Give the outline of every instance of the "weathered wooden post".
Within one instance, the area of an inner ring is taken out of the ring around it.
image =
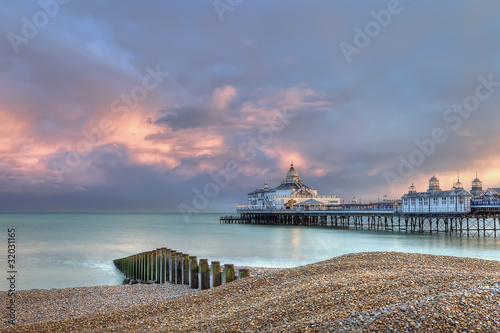
[[[136,280],[137,278],[137,254],[134,254],[132,257],[132,262],[133,266],[132,271],[132,280]]]
[[[122,270],[121,270],[123,274],[124,274],[126,278],[129,278],[128,265],[128,257],[127,257],[123,259],[123,266]]]
[[[141,253],[137,254],[137,259],[136,257],[137,262],[136,271],[136,280],[140,280],[141,278]]]
[[[171,250],[167,248],[166,250],[165,265],[165,283],[170,281],[170,264]]]
[[[142,255],[138,254],[136,256],[136,280],[140,280],[140,278],[141,270],[140,272],[141,266],[141,256]]]
[[[135,254],[131,256],[131,279],[134,280],[136,279],[136,254]]]
[[[170,276],[170,282],[173,284],[175,284],[176,279],[175,278],[176,274],[175,265],[176,251],[174,250],[172,250],[170,256],[170,270],[169,268]]]
[[[146,271],[145,278],[145,283],[149,283],[148,282],[150,278],[150,253],[148,250],[145,254],[145,263]]]
[[[183,274],[183,284],[188,286],[190,285],[189,272],[189,254],[183,254],[182,258]]]
[[[144,281],[146,284],[149,277],[149,252],[146,251],[144,254]]]
[[[131,255],[129,258],[130,264],[129,271],[130,279],[132,280],[134,277],[134,255]]]
[[[182,252],[177,252],[176,255],[176,284],[182,284]]]
[[[155,259],[156,272],[156,276],[155,280],[157,284],[161,283],[161,249],[159,248],[157,248],[155,252],[156,260]]]
[[[213,287],[217,287],[221,285],[222,281],[222,274],[220,268],[220,262],[218,261],[213,261],[211,262],[212,274],[212,285]]]
[[[126,258],[122,258],[120,261],[121,263],[121,267],[120,271],[126,276],[127,272],[126,274]]]
[[[200,263],[201,283],[201,290],[209,289],[210,287],[210,274],[209,270],[208,259],[200,259]]]
[[[133,275],[134,263],[134,257],[132,254],[129,258],[129,273],[130,279],[133,279],[134,273]]]
[[[161,248],[161,263],[160,261],[161,270],[160,283],[163,284],[166,282],[165,276],[166,276],[165,272],[166,266],[166,248]]]
[[[250,277],[250,271],[249,269],[245,269],[241,268],[243,269],[239,269],[239,278],[241,279]]]
[[[133,263],[132,260],[132,256],[131,256],[127,257],[128,266],[127,269],[128,274],[127,274],[129,279],[132,279],[132,269],[133,265],[131,264]]]
[[[153,263],[154,271],[153,269],[154,274],[153,277],[153,281],[154,283],[158,283],[158,279],[160,274],[157,273],[159,272],[158,265],[158,249],[154,249],[156,250],[153,250]]]
[[[164,249],[161,248],[157,249],[158,257],[158,275],[157,280],[159,284],[160,284],[164,283],[162,282],[164,274],[163,270],[164,268],[162,264],[162,263],[164,259],[163,254],[163,250]]]
[[[154,277],[155,270],[155,266],[154,264],[155,260],[154,255],[155,251],[151,250],[153,251],[150,251],[150,276],[148,282],[149,283],[150,283],[155,280],[155,275]]]
[[[135,267],[134,268],[134,280],[139,280],[139,254],[136,254],[134,260]]]
[[[196,256],[191,256],[190,259],[191,282],[191,288],[194,289],[198,289],[199,287],[199,272],[197,258]]]
[[[142,252],[141,255],[141,281],[143,284],[146,279],[146,256],[145,252]]]
[[[236,279],[235,274],[234,264],[225,264],[224,267],[225,283],[228,283],[233,281]]]

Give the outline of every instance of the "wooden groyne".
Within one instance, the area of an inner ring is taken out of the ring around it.
[[[185,285],[189,286],[193,289],[199,289],[204,290],[234,281],[236,277],[234,265],[225,263],[223,272],[221,273],[220,262],[216,261],[212,261],[210,266],[207,259],[200,259],[198,263],[197,256],[193,256],[167,248],[159,248],[154,250],[140,253],[114,260],[114,265],[123,273],[130,284],[139,283],[156,283],[163,284],[168,283]],[[249,269],[239,269],[239,278],[245,278],[250,276]]]
[[[342,211],[341,210],[325,211],[266,210],[256,211],[257,210],[241,211],[239,216],[226,216],[220,218],[220,223],[224,223],[296,226],[309,226],[326,227],[355,230],[366,230],[395,232],[440,234],[463,237],[500,237],[500,210],[482,210],[478,209],[468,213],[404,213],[396,211],[384,210]]]

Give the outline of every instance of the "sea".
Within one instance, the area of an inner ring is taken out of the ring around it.
[[[113,265],[112,260],[133,254],[164,247],[211,260],[217,260],[224,264],[267,267],[295,267],[350,253],[373,251],[395,251],[413,253],[421,253],[500,260],[500,238],[474,238],[434,235],[334,229],[326,227],[308,227],[220,224],[218,218],[232,213],[192,214],[187,221],[181,214],[79,213],[0,213],[0,250],[2,259],[0,265],[5,276],[0,283],[0,290],[9,290],[9,272],[14,271],[16,290],[61,288],[103,285],[117,285],[123,282],[124,277]],[[8,255],[9,229],[16,231],[9,242],[15,244],[15,262],[12,267],[8,267]]]

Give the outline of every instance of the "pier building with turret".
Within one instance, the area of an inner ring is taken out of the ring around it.
[[[318,191],[306,185],[303,181],[299,179],[299,175],[292,162],[289,169],[286,174],[285,179],[280,185],[274,188],[270,188],[266,181],[263,187],[248,193],[248,198],[247,205],[239,205],[240,208],[264,210],[273,209],[289,209],[292,207],[299,207],[302,205],[331,205],[340,204],[341,200],[335,195],[318,195]]]

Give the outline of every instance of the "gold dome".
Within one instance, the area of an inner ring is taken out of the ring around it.
[[[290,168],[286,175],[286,183],[291,183],[298,182],[299,178],[298,172],[294,169],[293,162],[290,166]]]

